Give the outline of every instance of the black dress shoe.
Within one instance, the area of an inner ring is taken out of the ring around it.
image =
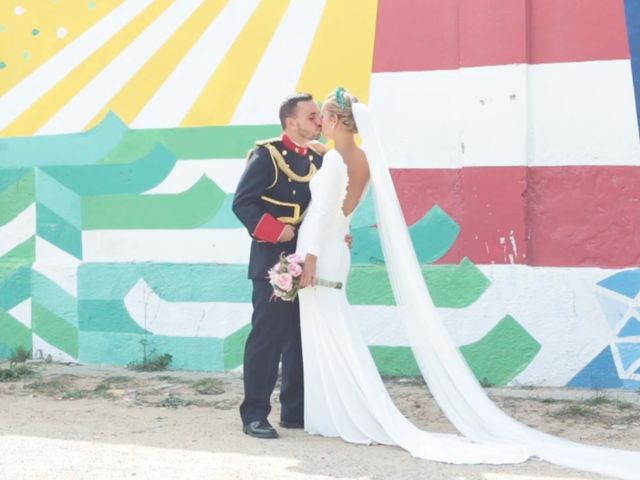
[[[265,420],[257,420],[243,426],[243,432],[248,435],[256,438],[265,439],[273,439],[278,437],[277,431]]]
[[[288,429],[304,429],[304,422],[286,421],[281,420],[279,423],[280,427]]]

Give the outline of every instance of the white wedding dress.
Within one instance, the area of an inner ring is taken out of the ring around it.
[[[448,334],[432,301],[422,275],[371,115],[364,104],[353,104],[354,115],[369,163],[378,228],[389,278],[404,329],[423,377],[442,411],[464,437],[420,431],[397,410],[384,386],[362,336],[351,321],[345,292],[351,256],[343,238],[349,230],[350,218],[343,215],[342,206],[348,184],[347,169],[339,153],[333,150],[325,155],[322,167],[311,182],[312,201],[299,232],[297,252],[302,256],[311,253],[318,255],[317,276],[327,280],[343,281],[345,286],[342,290],[320,287],[307,288],[299,292],[305,388],[305,428],[309,433],[340,437],[350,442],[398,445],[417,457],[452,463],[510,463],[521,462],[532,456],[560,465],[630,480],[640,478],[640,453],[581,444],[540,432],[516,421],[500,410],[488,397],[473,375],[457,347]]]
[[[337,150],[331,150],[324,156],[323,165],[310,184],[312,200],[299,233],[297,253],[304,257],[308,252],[317,255],[317,278],[343,282],[344,288],[312,287],[303,289],[299,293],[305,392],[305,431],[326,436],[339,436],[348,442],[365,444],[376,443],[401,446],[416,457],[449,463],[516,463],[525,461],[530,455],[524,448],[503,445],[475,444],[458,436],[423,432],[408,421],[396,407],[388,394],[365,342],[357,327],[349,318],[349,307],[345,291],[350,265],[350,252],[344,237],[349,233],[350,216],[343,215],[342,207],[348,184],[347,167]]]

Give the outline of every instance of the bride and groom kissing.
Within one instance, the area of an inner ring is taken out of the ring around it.
[[[255,143],[233,199],[233,210],[252,237],[248,276],[253,282],[251,331],[246,342],[243,365],[245,398],[240,407],[244,433],[257,438],[277,438],[278,434],[267,419],[271,409],[270,401],[282,363],[280,427],[302,428],[309,433],[339,438],[351,443],[397,445],[417,458],[459,464],[483,463],[490,464],[521,463],[534,456],[556,464],[631,479],[640,471],[640,455],[636,452],[583,445],[546,434],[513,420],[496,407],[478,383],[442,324],[425,284],[369,109],[341,86],[327,96],[320,111],[311,94],[296,94],[284,100],[279,113],[283,133],[280,137]],[[433,433],[418,429],[397,409],[386,389],[348,303],[345,290],[316,286],[317,277],[346,283],[350,267],[349,223],[371,184],[376,214],[376,223],[397,308],[419,368],[440,408],[463,436]],[[291,302],[274,299],[267,273],[282,255],[297,254],[304,262],[297,299]],[[335,146],[329,150],[317,141],[321,134]],[[357,146],[355,137],[359,133],[363,146]]]

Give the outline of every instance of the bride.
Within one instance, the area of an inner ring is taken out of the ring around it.
[[[327,97],[321,113],[323,135],[336,146],[325,154],[322,167],[310,183],[311,203],[299,232],[297,252],[305,260],[299,295],[305,387],[305,430],[312,434],[340,437],[349,442],[365,444],[377,443],[400,446],[418,458],[453,463],[520,463],[534,456],[557,464],[626,479],[638,478],[640,453],[578,444],[537,431],[510,418],[495,406],[478,383],[443,326],[425,285],[377,135],[367,108],[348,92],[339,87]],[[421,431],[402,415],[389,396],[358,327],[351,322],[345,290],[315,286],[316,278],[346,282],[350,266],[350,251],[344,240],[352,216],[367,190],[370,182],[372,187],[379,231],[387,269],[400,315],[417,362],[432,394],[447,417],[465,437]],[[363,142],[361,150],[355,143],[355,133],[360,133]]]

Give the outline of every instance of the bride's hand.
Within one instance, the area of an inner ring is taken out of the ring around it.
[[[313,255],[307,255],[304,262],[303,269],[300,280],[300,287],[304,288],[310,285],[313,286],[316,284],[316,263],[317,257]]]

